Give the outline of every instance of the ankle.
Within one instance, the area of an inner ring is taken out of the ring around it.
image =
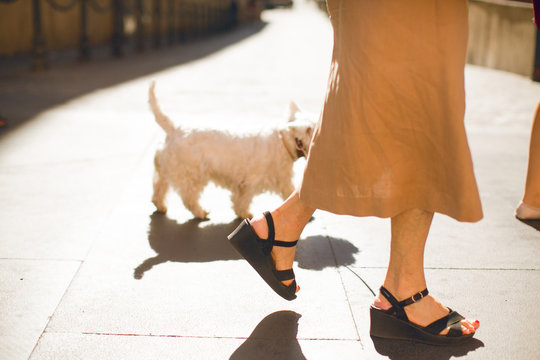
[[[304,222],[297,214],[293,214],[282,212],[278,210],[273,214],[276,227],[276,239],[284,241],[293,241],[298,240],[307,222]]]
[[[407,281],[402,280],[400,281],[395,281],[391,279],[385,279],[383,286],[399,301],[406,299],[427,288],[425,280],[426,279],[420,278],[416,279],[410,279]],[[382,296],[381,297],[387,302],[386,298]]]
[[[536,191],[528,189],[527,188],[523,197],[522,202],[523,203],[528,206],[534,208],[540,208],[540,191]]]
[[[296,241],[300,236],[305,224],[302,224],[302,220],[297,218],[295,215],[287,214],[277,211],[272,212],[272,217],[274,222],[275,232],[275,239],[283,241]],[[268,239],[268,225],[265,216],[261,214],[249,221],[257,235],[262,239]]]

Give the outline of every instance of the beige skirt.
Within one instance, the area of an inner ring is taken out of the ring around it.
[[[416,208],[448,215],[460,221],[479,221],[483,215],[464,125],[465,100],[464,75],[467,41],[467,0],[383,0],[327,0],[334,33],[334,48],[326,97],[320,120],[313,141],[300,190],[300,197],[307,205],[335,213],[362,216],[392,217],[406,210]]]

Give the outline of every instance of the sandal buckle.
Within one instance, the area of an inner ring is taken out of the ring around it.
[[[413,303],[417,303],[415,302],[422,300],[424,296],[420,291],[419,293],[415,294],[412,298]]]

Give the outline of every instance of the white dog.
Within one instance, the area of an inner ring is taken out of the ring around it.
[[[184,130],[180,127],[175,128],[171,120],[161,112],[154,93],[154,82],[149,88],[149,103],[157,122],[166,132],[166,140],[163,148],[156,152],[154,161],[155,167],[153,202],[159,212],[166,212],[165,196],[170,186],[180,195],[185,206],[196,218],[205,219],[208,214],[199,204],[200,194],[210,181],[232,192],[233,210],[239,218],[252,218],[249,208],[254,196],[265,191],[275,192],[285,200],[295,189],[292,181],[294,161],[308,153],[313,131],[314,123],[295,104],[291,102],[289,122],[283,127],[264,133],[253,135],[236,135],[216,130]]]

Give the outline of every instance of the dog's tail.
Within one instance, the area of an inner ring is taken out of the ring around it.
[[[175,129],[173,122],[162,112],[158,104],[156,96],[154,91],[155,85],[155,81],[153,81],[150,86],[149,91],[149,103],[152,111],[155,117],[156,121],[164,130],[168,135],[173,133]]]

